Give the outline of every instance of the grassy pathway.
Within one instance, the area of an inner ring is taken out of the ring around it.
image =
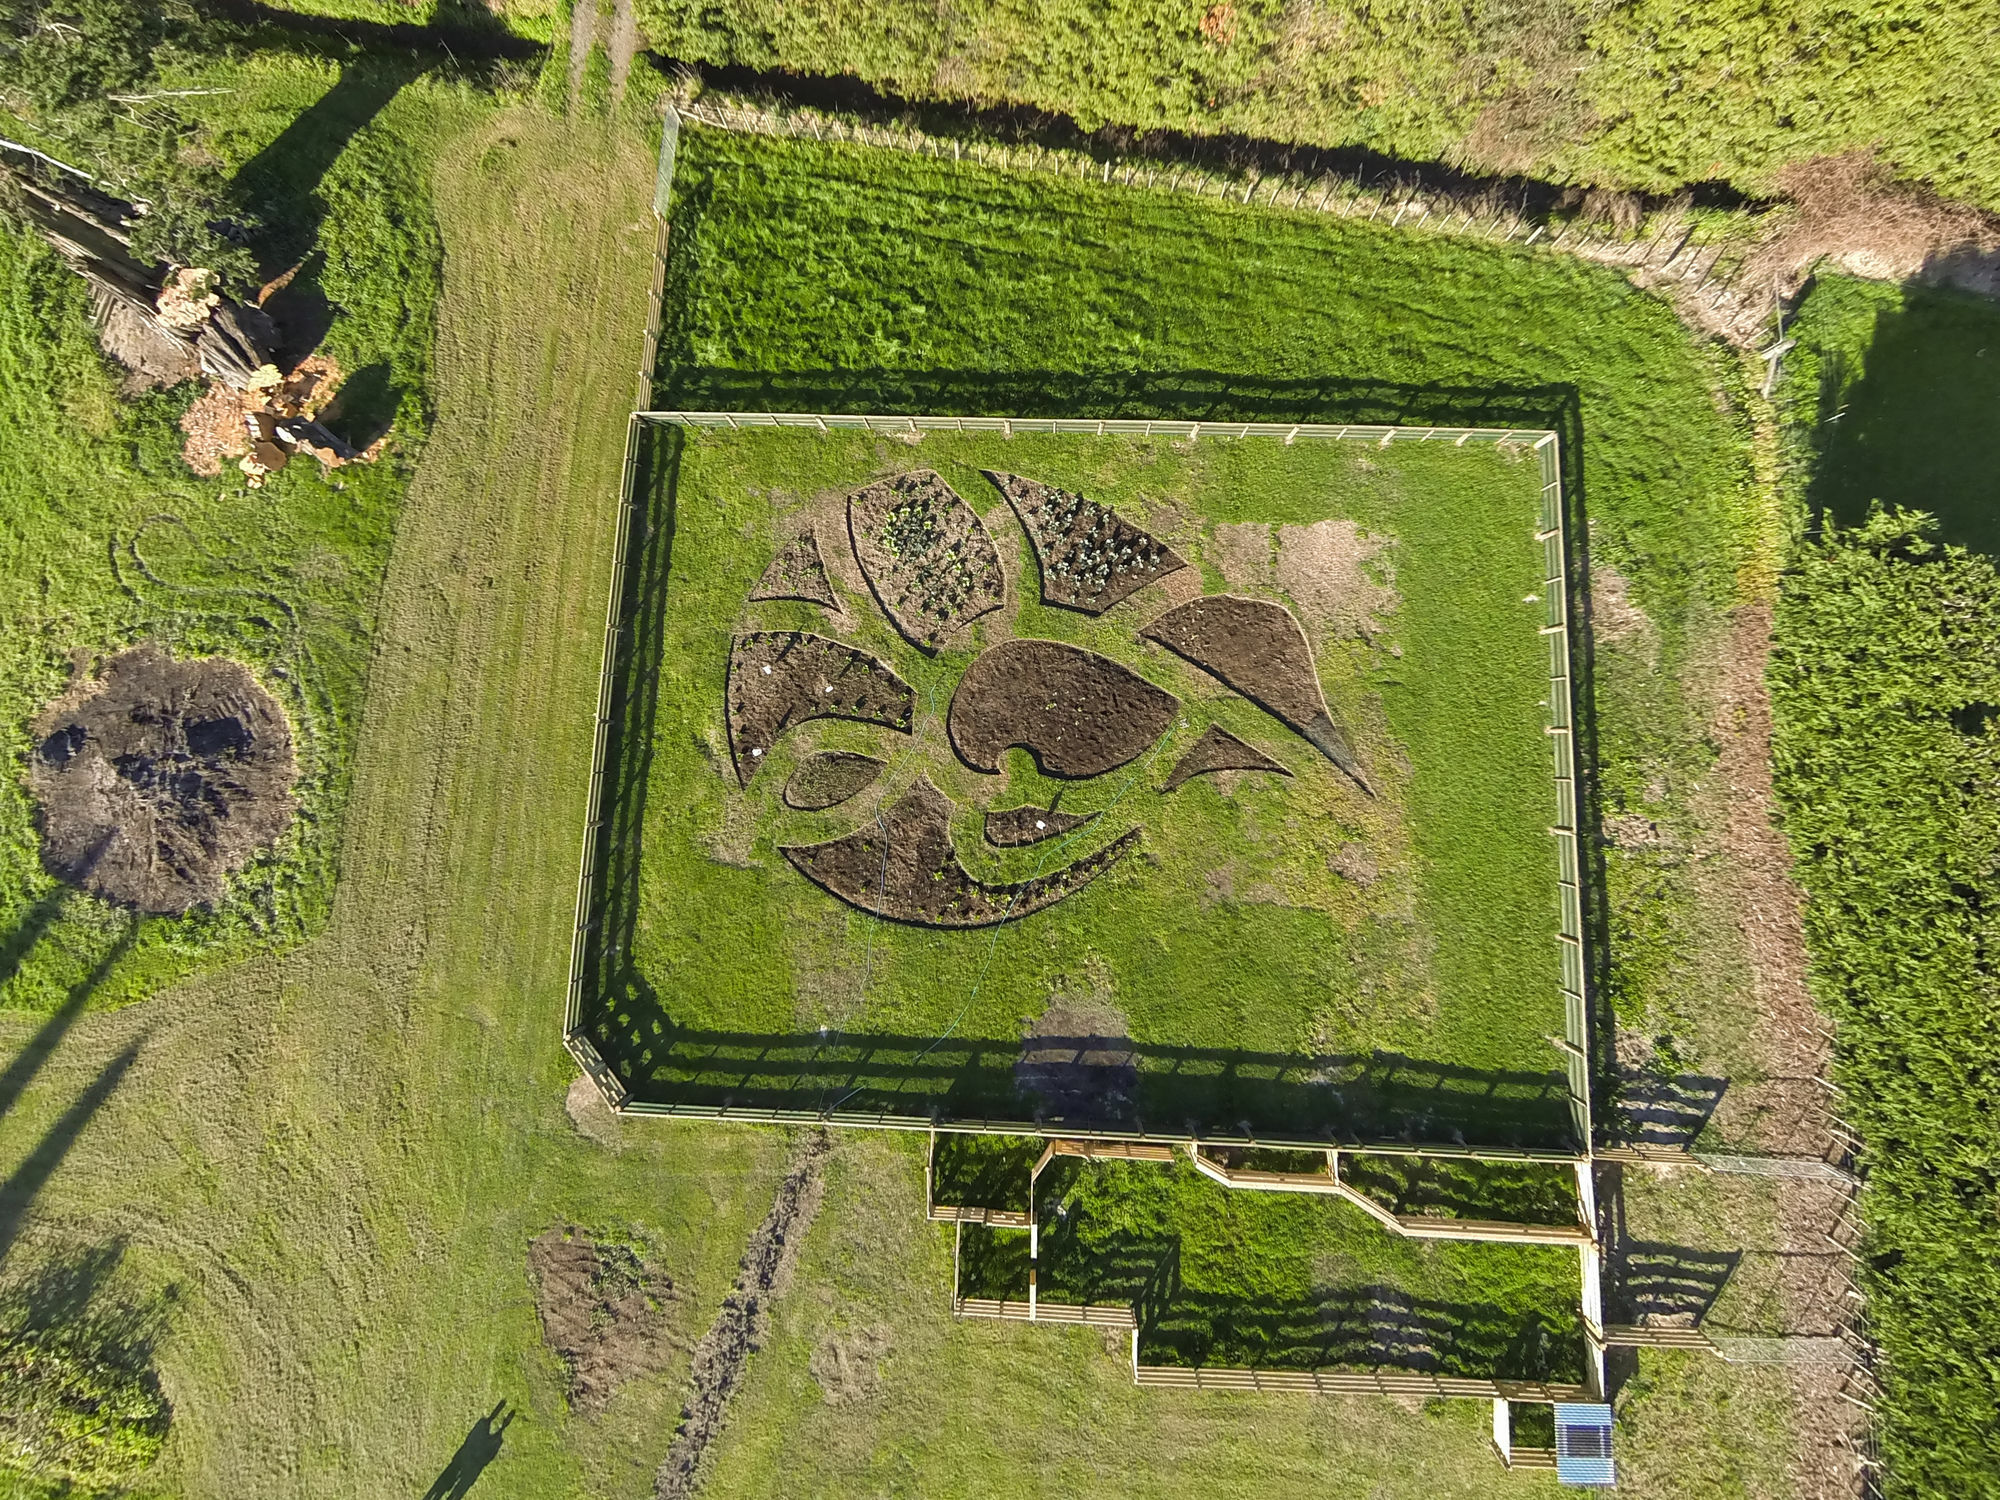
[[[158,1483],[186,1494],[420,1495],[498,1399],[522,1407],[479,1494],[642,1493],[670,1438],[685,1364],[627,1394],[595,1425],[562,1415],[557,1366],[541,1348],[524,1263],[525,1239],[563,1217],[655,1240],[684,1291],[673,1318],[688,1342],[709,1322],[775,1183],[785,1143],[767,1134],[649,1132],[615,1153],[581,1139],[561,1113],[571,1070],[557,1043],[614,495],[649,274],[651,163],[641,143],[525,114],[482,119],[442,152],[435,186],[447,257],[437,354],[439,416],[396,538],[361,741],[336,914],[322,939],[288,958],[242,966],[137,1007],[80,1020],[0,1124],[1,1219],[21,1230],[10,1273],[55,1250],[127,1241],[122,1290],[136,1299],[178,1288],[159,1358],[177,1419]],[[131,1046],[138,1052],[94,1113],[85,1106]],[[7,1053],[33,1030],[8,1018]]]

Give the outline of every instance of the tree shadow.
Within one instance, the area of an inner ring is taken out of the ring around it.
[[[506,1429],[519,1413],[507,1410],[508,1404],[503,1398],[490,1412],[474,1422],[454,1456],[425,1493],[423,1500],[462,1500],[500,1452]]]
[[[43,934],[60,913],[70,894],[70,887],[57,884],[31,904],[16,926],[0,940],[0,988],[4,986],[14,978]]]
[[[0,1263],[5,1260],[22,1231],[31,1205],[95,1114],[103,1107],[139,1054],[145,1039],[142,1035],[107,1065],[48,1130],[30,1153],[0,1185]]]
[[[88,1348],[96,1358],[126,1371],[151,1373],[156,1345],[164,1332],[178,1293],[170,1288],[148,1297],[134,1298],[117,1291],[116,1282],[128,1247],[122,1238],[94,1246],[66,1249],[40,1260],[0,1287],[0,1324],[12,1335],[60,1332],[73,1347]]]
[[[2000,304],[1967,292],[1912,283],[1905,287],[1900,308],[1877,313],[1858,379],[1842,359],[1825,360],[1814,437],[1817,456],[1807,497],[1816,520],[1850,526],[1864,519],[1873,501],[1937,515],[1942,540],[2000,556],[2000,420]]]
[[[33,1036],[23,1045],[0,1074],[0,1118],[6,1115],[67,1033],[92,996],[134,944],[139,924],[137,918],[129,918],[118,936],[83,979],[73,985],[61,1005],[47,1017]]]
[[[334,84],[239,170],[233,186],[240,201],[262,223],[265,251],[277,268],[305,256],[315,243],[329,207],[318,191],[323,179],[355,136],[370,123],[404,86],[429,68],[427,63],[402,57],[361,55],[345,60]],[[297,303],[308,300],[303,290],[294,296]],[[276,318],[283,307],[269,309]]]
[[[391,381],[389,365],[378,362],[357,369],[344,381],[321,418],[323,424],[344,438],[356,448],[365,449],[390,431],[402,399],[403,391]]]

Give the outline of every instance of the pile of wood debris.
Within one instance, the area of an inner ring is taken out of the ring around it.
[[[301,452],[329,467],[378,457],[382,442],[357,450],[317,421],[341,382],[341,371],[328,359],[309,356],[287,372],[278,366],[278,330],[260,304],[236,301],[222,292],[212,269],[163,265],[133,250],[132,229],[147,207],[109,195],[89,174],[14,142],[0,142],[0,187],[45,240],[90,284],[102,343],[108,352],[149,383],[206,377],[211,384],[183,419],[186,460],[198,475],[219,476],[224,460],[233,458],[253,488]],[[289,273],[264,289],[267,296],[291,277]]]
[[[317,421],[345,378],[336,362],[317,354],[302,360],[288,375],[266,364],[240,390],[217,380],[181,418],[185,460],[194,472],[207,478],[221,474],[225,461],[234,460],[252,488],[261,486],[265,476],[283,467],[295,455],[311,456],[328,469],[355,462],[371,462],[379,456],[387,439],[378,439],[366,449],[356,449]]]

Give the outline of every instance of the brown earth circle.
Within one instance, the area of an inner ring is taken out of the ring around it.
[[[148,643],[111,658],[98,677],[75,686],[37,717],[28,767],[29,785],[39,805],[44,863],[54,875],[106,899],[149,913],[176,914],[220,900],[225,878],[273,843],[293,817],[295,769],[292,731],[279,704],[241,664],[223,657],[181,661]]]
[[[1130,762],[1158,741],[1172,722],[1180,701],[1114,660],[1074,646],[1046,640],[1014,640],[995,647],[976,659],[956,688],[948,710],[947,728],[954,747],[969,766],[988,773],[998,772],[1002,751],[1016,744],[1027,749],[1045,774],[1068,778],[1089,778]]]

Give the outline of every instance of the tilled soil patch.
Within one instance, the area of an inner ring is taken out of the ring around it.
[[[992,471],[983,471],[1009,502],[1030,538],[1040,565],[1043,602],[1098,616],[1142,587],[1186,566],[1184,560],[1147,532],[1128,523],[1113,510],[1039,481]]]
[[[815,536],[808,531],[785,545],[766,569],[749,595],[751,601],[797,600],[831,608],[839,607],[821,557]]]
[[[880,481],[851,495],[848,507],[850,535],[856,557],[878,602],[902,635],[921,650],[934,651],[973,620],[1001,606],[1005,589],[997,549],[976,512],[933,470],[917,470]]]
[[[623,1244],[596,1242],[575,1226],[560,1226],[529,1242],[528,1261],[546,1342],[562,1361],[568,1374],[567,1393],[572,1409],[586,1413],[601,1412],[622,1383],[660,1370],[678,1348],[667,1325],[666,1308],[678,1295],[668,1274]]]
[[[874,757],[848,752],[826,752],[809,756],[797,766],[784,791],[782,800],[794,810],[809,811],[823,810],[843,803],[874,783],[886,767],[886,763]]]
[[[987,812],[984,821],[984,833],[988,843],[1005,848],[1027,846],[1068,833],[1091,822],[1098,814],[1069,814],[1030,805],[1016,808]]]
[[[769,1213],[746,1247],[733,1288],[694,1353],[689,1389],[671,1448],[656,1474],[655,1500],[684,1500],[698,1490],[703,1461],[725,1420],[728,1403],[742,1383],[748,1362],[767,1334],[771,1303],[787,1286],[800,1247],[815,1218],[823,1196],[823,1166],[832,1144],[824,1130],[807,1135],[792,1159]]]
[[[149,913],[179,913],[220,899],[225,878],[274,841],[293,816],[294,755],[291,728],[277,702],[241,664],[221,657],[179,661],[156,646],[141,645],[110,659],[98,678],[79,684],[43,712],[33,725],[37,745],[29,758],[29,782],[39,804],[45,862],[52,873],[99,896]]]
[[[1289,610],[1275,603],[1236,596],[1206,596],[1168,611],[1140,632],[1223,681],[1302,735],[1365,791],[1373,794],[1345,733],[1329,714],[1303,630]]]
[[[1211,725],[1172,769],[1165,784],[1166,791],[1175,790],[1194,776],[1226,770],[1266,771],[1289,777],[1292,773],[1281,764],[1222,728]]]
[[[958,862],[951,840],[952,803],[925,778],[920,778],[898,802],[874,822],[842,838],[811,846],[782,846],[780,851],[806,878],[859,909],[897,921],[940,928],[968,928],[992,925],[1043,909],[1084,886],[1135,846],[1139,835],[1134,829],[1095,853],[1060,870],[1014,884],[987,884],[974,879]]]
[[[1180,706],[1178,699],[1111,659],[1064,643],[1040,640],[1013,640],[985,652],[967,671],[951,699],[946,726],[955,749],[971,768],[997,773],[1002,752],[1012,745],[1026,748],[1046,775],[1085,779],[1126,764],[1152,746],[1167,730]]]
[[[751,632],[734,638],[725,693],[732,758],[741,784],[747,787],[769,749],[786,730],[811,719],[832,717],[855,720],[909,733],[914,725],[914,692],[885,662],[846,644],[808,632]]]

